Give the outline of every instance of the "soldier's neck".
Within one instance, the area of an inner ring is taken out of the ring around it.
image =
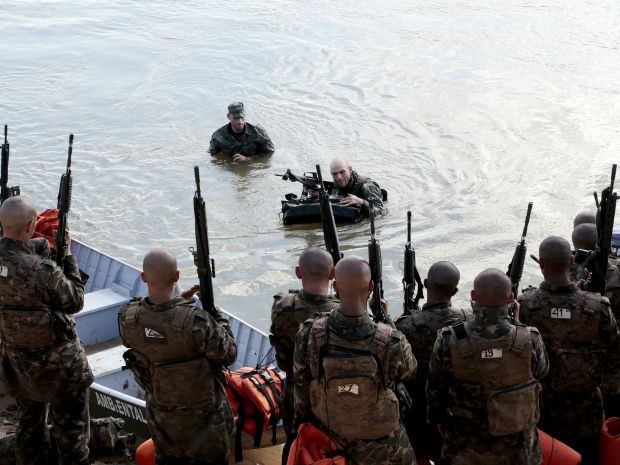
[[[307,281],[302,279],[302,287],[305,292],[317,295],[327,295],[329,292],[329,282],[313,282]]]
[[[571,284],[570,276],[568,271],[562,272],[557,273],[551,272],[544,273],[544,278],[547,283],[557,286],[566,286]]]
[[[149,299],[153,304],[158,305],[172,300],[174,295],[174,288],[163,289],[149,286],[149,291],[148,295]]]

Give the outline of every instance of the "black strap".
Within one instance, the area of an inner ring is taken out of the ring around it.
[[[467,334],[465,328],[465,324],[462,322],[452,326],[454,330],[455,335],[457,339],[458,340],[462,340],[467,338]]]

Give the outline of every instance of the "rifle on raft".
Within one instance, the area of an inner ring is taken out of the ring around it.
[[[368,249],[369,263],[371,270],[371,275],[373,283],[371,310],[375,322],[380,322],[392,325],[391,319],[385,313],[383,308],[382,261],[381,248],[379,242],[376,238],[375,233],[375,226],[374,222],[375,218],[374,207],[372,201],[369,206],[369,215],[371,231],[371,237],[368,244]]]
[[[74,135],[70,133],[66,170],[61,177],[57,202],[58,216],[58,226],[55,239],[56,247],[56,262],[59,267],[63,268],[63,263],[67,250],[67,241],[66,239],[68,214],[70,210],[72,191],[72,179],[71,168],[72,148]]]
[[[407,211],[407,243],[405,244],[404,257],[403,283],[404,299],[404,314],[410,314],[415,310],[419,308],[419,301],[424,298],[423,287],[422,281],[416,266],[415,250],[411,241],[411,211]],[[416,291],[416,284],[417,286],[417,294]]]
[[[208,240],[208,234],[205,202],[201,194],[200,185],[200,176],[198,166],[194,166],[194,170],[196,185],[196,190],[193,200],[195,223],[196,249],[190,246],[189,250],[194,258],[194,264],[196,265],[200,288],[200,299],[204,310],[214,315],[216,314],[214,299],[212,278],[215,278],[215,272],[214,261],[210,256]]]
[[[530,219],[533,203],[529,201],[523,230],[520,241],[517,245],[511,262],[508,268],[507,274],[511,280],[513,297],[516,299],[519,291],[519,283],[522,277],[524,265],[527,249],[525,240]]]
[[[334,216],[329,195],[324,185],[321,173],[320,165],[316,165],[319,195],[321,218],[324,236],[326,250],[332,256],[334,267],[342,257],[339,247],[339,243]]]
[[[617,165],[613,164],[612,169],[610,185],[603,190],[600,197],[597,226],[598,239],[596,248],[594,253],[589,261],[592,263],[591,278],[587,285],[588,291],[595,292],[605,295],[608,260],[611,250],[611,244],[616,205],[618,194],[613,192]]]
[[[8,140],[8,127],[5,123],[4,128],[4,142],[1,149],[0,178],[0,204],[4,202],[6,199],[20,194],[19,186],[8,187],[8,171],[10,147]]]
[[[320,190],[319,181],[316,173],[312,173],[313,176],[300,175],[293,174],[289,168],[283,175],[279,174],[274,175],[282,178],[281,179],[285,181],[298,182],[302,184],[304,188],[304,194],[309,190]]]

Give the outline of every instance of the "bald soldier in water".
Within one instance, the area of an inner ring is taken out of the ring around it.
[[[349,256],[339,261],[336,267],[334,287],[340,296],[340,306],[328,315],[304,322],[296,338],[294,361],[296,415],[295,426],[307,421],[322,425],[334,432],[336,440],[343,446],[353,463],[360,465],[415,465],[415,456],[400,419],[399,401],[395,393],[401,383],[413,377],[417,364],[405,337],[397,330],[383,323],[375,323],[366,311],[368,296],[373,287],[369,264],[359,257]]]
[[[141,277],[148,287],[148,297],[136,299],[121,308],[119,318],[120,331],[124,345],[130,348],[124,355],[137,380],[146,391],[147,413],[147,425],[155,445],[158,464],[179,464],[184,463],[218,465],[227,465],[233,431],[233,417],[222,379],[222,369],[236,360],[237,349],[229,323],[217,308],[212,312],[197,308],[192,303],[173,295],[179,276],[176,258],[166,249],[154,249],[145,256]]]
[[[53,435],[59,456],[66,463],[87,465],[89,461],[88,387],[93,379],[85,354],[75,331],[75,323],[70,315],[82,310],[84,299],[84,288],[75,257],[71,254],[70,237],[67,233],[67,254],[63,261],[64,270],[38,254],[31,239],[35,228],[36,210],[34,203],[23,195],[6,199],[0,208],[0,221],[4,234],[0,241],[0,293],[2,297],[0,335],[5,383],[10,393],[15,396],[18,408],[18,424],[16,432],[16,461],[18,465],[51,463],[46,445],[48,411],[53,427]]]
[[[355,172],[347,160],[343,158],[335,158],[330,164],[330,170],[334,183],[334,187],[332,193],[344,197],[339,203],[344,206],[356,206],[361,209],[361,213],[367,216],[369,215],[369,204],[373,203],[376,215],[385,213],[383,202],[383,194],[378,184],[370,179],[362,176]]]
[[[426,454],[430,456],[436,462],[439,458],[443,440],[437,431],[436,427],[427,423],[426,385],[428,373],[428,368],[434,343],[437,337],[437,333],[441,328],[472,318],[471,312],[466,312],[461,309],[453,309],[451,305],[451,299],[458,291],[460,272],[454,264],[446,261],[440,261],[435,263],[429,268],[427,277],[424,281],[424,286],[427,291],[427,303],[423,305],[422,310],[415,310],[409,314],[403,315],[395,321],[395,325],[405,336],[412,347],[412,351],[418,362],[418,369],[415,379],[407,384],[407,388],[414,401],[411,409],[405,417],[405,425],[410,439],[419,458]]]
[[[443,328],[438,334],[431,358],[427,389],[429,422],[437,426],[445,440],[439,465],[529,465],[541,463],[541,451],[536,426],[538,415],[539,380],[548,372],[548,361],[541,338],[535,328],[510,324],[508,310],[514,299],[509,278],[500,270],[492,268],[482,271],[475,279],[471,296],[475,319]]]
[[[604,415],[600,386],[606,372],[615,374],[620,367],[620,338],[614,317],[610,310],[608,299],[595,293],[581,291],[570,280],[570,268],[573,261],[570,244],[562,237],[552,236],[542,241],[539,248],[540,260],[539,265],[545,279],[538,288],[526,289],[520,298],[521,306],[519,319],[524,323],[537,326],[542,336],[550,359],[550,375],[543,381],[542,408],[540,426],[544,431],[569,445],[582,454],[584,465],[594,465],[598,463],[598,436]],[[609,386],[617,390],[618,386]]]
[[[293,358],[295,343],[295,336],[304,321],[315,316],[320,313],[328,312],[338,307],[338,300],[334,297],[329,295],[329,284],[335,273],[332,256],[323,249],[311,247],[303,251],[295,268],[295,275],[301,282],[301,290],[292,289],[287,292],[281,292],[275,295],[271,311],[271,317],[270,340],[275,350],[279,368],[286,372],[287,381],[285,387],[283,402],[283,423],[287,437],[287,441],[283,450],[282,463],[286,463],[290,446],[293,439],[292,428],[295,408],[294,403]]]

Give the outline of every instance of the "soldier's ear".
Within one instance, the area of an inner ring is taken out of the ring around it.
[[[295,274],[298,279],[302,279],[302,275],[301,270],[299,265],[296,265],[295,270]]]
[[[173,283],[179,282],[178,281],[180,277],[180,272],[177,270],[174,277]]]
[[[424,288],[427,288],[428,290],[428,279],[424,279],[423,284]]]
[[[147,283],[147,282],[144,272],[140,272],[142,273],[140,275],[143,282]]]
[[[451,296],[454,296],[458,291],[458,287],[455,287],[453,291],[451,292]]]
[[[332,267],[330,271],[328,279],[331,280],[335,278],[335,267]]]
[[[477,299],[477,295],[475,290],[471,290],[470,295],[471,300],[475,302]]]

